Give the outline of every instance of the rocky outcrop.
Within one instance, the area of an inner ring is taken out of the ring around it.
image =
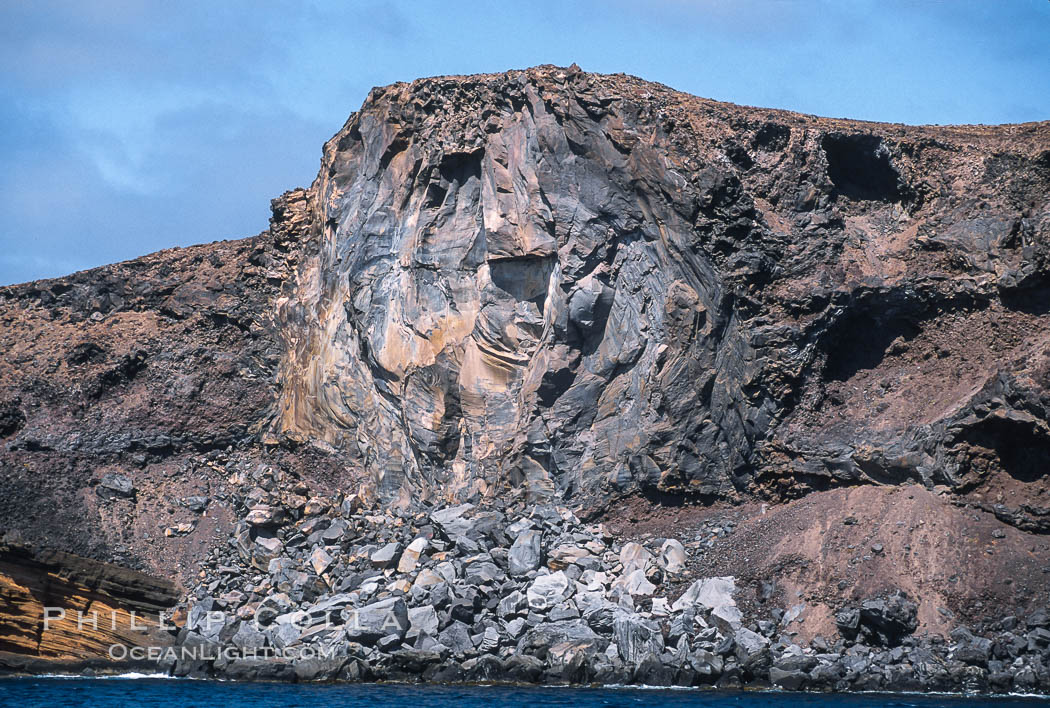
[[[464,677],[587,680],[603,674],[610,641],[635,680],[668,681],[668,655],[700,676],[804,686],[861,687],[871,651],[883,666],[942,666],[936,637],[965,628],[962,657],[982,656],[1005,602],[1014,617],[1029,617],[1045,603],[1043,534],[1049,531],[1050,367],[1050,125],[917,127],[829,119],[712,102],[631,77],[545,66],[493,75],[431,78],[377,89],[325,147],[317,181],[274,200],[270,229],[254,238],[168,251],[63,278],[0,289],[0,529],[15,538],[177,579],[204,613],[259,604],[211,636],[184,624],[179,645],[273,647],[292,642],[292,629],[241,627],[251,616],[284,617],[325,602],[366,613],[353,664],[278,665],[280,677],[361,677],[378,670],[436,677],[449,658],[419,638],[462,649]],[[659,542],[586,532],[594,520],[630,524],[667,508],[718,509],[726,502],[748,510],[738,532],[728,523],[702,538],[720,549],[701,563],[685,530],[665,529]],[[633,613],[528,618],[530,600],[554,613],[574,597],[583,572],[611,573],[598,583],[606,600],[655,593],[668,604]],[[693,581],[696,595],[732,597],[703,613],[712,635],[668,643]],[[1026,673],[1015,688],[1045,685],[1040,625],[1027,622],[1033,648],[990,655]],[[808,606],[805,640],[817,625],[844,663],[774,627],[801,604]],[[188,664],[178,670],[248,677],[270,670],[248,659],[226,666]],[[552,546],[537,510],[552,510],[581,537]],[[420,580],[454,589],[433,613],[412,594]],[[779,619],[758,611],[765,573],[782,597]],[[376,636],[375,619],[394,607],[396,631]],[[274,593],[239,586],[247,574],[266,575]],[[985,662],[983,672],[1019,675]],[[914,619],[895,599],[917,605]]]
[[[64,553],[4,543],[0,547],[0,673],[30,670],[47,665],[50,671],[60,667],[107,666],[128,666],[127,651],[132,647],[169,647],[174,640],[163,628],[181,594],[171,582],[119,567]],[[137,664],[144,666],[156,665],[144,658]],[[121,651],[110,652],[115,644]]]
[[[626,77],[599,77],[571,69],[544,68],[498,75],[424,80],[376,90],[326,147],[311,212],[310,245],[279,315],[286,346],[277,430],[337,446],[382,499],[482,494],[524,489],[535,498],[596,495],[636,488],[732,499],[753,493],[792,494],[836,484],[908,481],[1002,494],[1002,506],[1037,528],[1043,511],[1029,505],[1048,432],[1045,396],[1050,150],[1046,124],[1001,128],[919,128],[832,120],[725,106]]]

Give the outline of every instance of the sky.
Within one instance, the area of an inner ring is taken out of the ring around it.
[[[1050,0],[543,0],[322,2],[318,0],[179,0],[6,0],[0,7],[0,285],[61,275],[171,247],[253,235],[267,227],[270,198],[314,180],[324,143],[361,104],[371,87],[425,76],[503,71],[543,64],[579,64],[585,71],[629,73],[704,97],[829,116],[911,123],[1004,123],[1050,119]]]

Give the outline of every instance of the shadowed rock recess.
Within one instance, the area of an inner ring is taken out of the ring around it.
[[[250,239],[167,251],[63,278],[0,288],[0,520],[11,541],[59,549],[177,579],[185,594],[179,646],[337,646],[335,664],[244,659],[167,664],[176,673],[323,678],[762,684],[793,688],[1048,689],[1050,545],[1050,125],[919,127],[829,119],[711,102],[634,78],[546,66],[500,74],[435,78],[378,88],[325,146],[316,182],[275,199],[270,230]],[[394,618],[395,632],[356,628],[360,613]],[[224,616],[217,628],[200,624],[208,611]]]

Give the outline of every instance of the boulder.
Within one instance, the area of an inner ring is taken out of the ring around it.
[[[867,643],[879,646],[899,646],[905,637],[913,633],[918,628],[917,605],[902,592],[898,591],[885,597],[866,600],[859,607],[847,608],[836,615],[836,624],[843,636],[852,639],[861,636]]]
[[[511,638],[516,639],[520,636],[525,629],[526,625],[526,620],[520,617],[507,622],[504,626],[505,631]]]
[[[529,585],[526,594],[529,607],[537,611],[546,611],[571,595],[572,589],[569,581],[563,570],[547,575],[538,577]]]
[[[557,547],[550,551],[548,555],[548,567],[555,570],[563,569],[573,564],[578,564],[593,557],[587,550],[575,545],[570,545],[566,544]]]
[[[500,638],[498,630],[494,627],[490,625],[485,631],[478,647],[479,651],[486,653],[493,653],[498,650],[500,643]]]
[[[403,638],[409,627],[408,609],[404,599],[398,597],[384,599],[360,608],[350,609],[343,612],[346,619],[344,630],[348,639],[365,644],[370,644],[389,634],[395,634]]]
[[[619,612],[613,622],[613,638],[620,657],[625,661],[632,664],[636,664],[641,661],[643,657],[649,654],[660,655],[664,649],[663,637],[659,626],[654,622],[645,620],[634,614]]]
[[[279,648],[285,648],[294,644],[300,639],[302,632],[299,626],[292,622],[283,622],[277,621],[272,629],[267,631],[269,637],[272,644]]]
[[[288,519],[286,512],[283,508],[267,505],[258,505],[251,509],[245,519],[246,523],[252,526],[268,528],[283,525]]]
[[[769,645],[769,640],[761,635],[746,628],[738,628],[732,635],[737,647],[742,651],[745,656],[751,656],[757,654]]]
[[[325,541],[331,544],[336,544],[342,541],[348,529],[348,524],[342,519],[337,518],[330,523],[321,533],[321,538]]]
[[[516,652],[534,655],[544,660],[551,648],[563,642],[592,643],[601,652],[607,643],[580,619],[555,622],[542,622],[526,632],[518,642]]]
[[[502,665],[503,674],[509,680],[527,683],[535,683],[540,677],[543,671],[543,662],[536,657],[526,654],[514,653],[503,660]]]
[[[497,613],[500,618],[506,619],[525,614],[528,609],[528,601],[526,595],[519,591],[515,590],[501,598],[497,607]]]
[[[129,499],[135,496],[136,491],[131,479],[122,474],[112,473],[104,474],[95,490],[97,495],[104,499],[111,500],[120,498]]]
[[[230,640],[236,647],[242,650],[251,649],[260,649],[266,646],[266,636],[256,627],[254,622],[241,622],[236,631]]]
[[[370,555],[370,560],[375,567],[384,568],[391,567],[395,564],[400,546],[395,542],[390,542]]]
[[[705,683],[711,682],[716,679],[721,675],[724,664],[722,657],[707,650],[697,649],[688,659],[688,664],[698,677],[702,677]]]
[[[316,573],[319,575],[323,574],[334,562],[333,558],[324,548],[318,547],[311,554],[310,559],[310,563]]]
[[[741,611],[734,605],[725,605],[714,608],[711,612],[708,618],[711,623],[726,635],[734,633],[741,627],[743,617]]]
[[[731,576],[725,576],[700,579],[694,582],[672,606],[673,610],[680,611],[690,607],[699,607],[710,610],[725,606],[735,606],[733,595],[735,591],[735,578]]]
[[[657,561],[659,566],[666,572],[675,575],[685,571],[688,558],[684,547],[679,541],[672,539],[668,539],[662,544]]]
[[[399,560],[397,568],[399,572],[405,573],[409,573],[414,571],[423,552],[427,549],[428,543],[427,539],[421,537],[413,540],[406,548]]]
[[[468,534],[473,525],[470,520],[463,518],[466,513],[472,509],[473,505],[469,503],[453,507],[448,507],[431,513],[430,517],[432,522],[441,530],[445,537],[451,540],[454,539],[458,542]]]
[[[644,576],[644,571],[648,568],[653,556],[649,551],[639,544],[634,542],[627,542],[622,548],[619,555],[620,562],[623,567],[623,574],[629,574],[635,570],[641,570]]]
[[[408,609],[409,628],[407,637],[413,638],[422,634],[426,634],[432,636],[436,636],[439,629],[439,619],[436,609],[431,605],[426,605],[419,607],[413,607]]]
[[[199,514],[205,511],[210,501],[209,497],[198,495],[182,498],[180,503],[190,511]]]
[[[631,566],[632,570],[626,571],[618,578],[612,584],[613,589],[618,589],[632,596],[649,596],[656,592],[656,586],[648,580],[643,569],[635,566]]]
[[[255,613],[255,618],[258,623],[264,625],[268,624],[274,620],[277,616],[287,613],[292,607],[289,597],[283,593],[276,593],[266,597],[259,605]]]
[[[474,646],[470,636],[469,626],[459,621],[454,621],[438,634],[438,641],[452,652],[452,654],[462,656],[473,652]]]
[[[331,681],[340,677],[341,672],[348,659],[344,656],[336,656],[332,657],[312,657],[299,659],[293,663],[296,680],[300,682],[312,682]]]
[[[503,572],[493,563],[489,561],[475,561],[468,564],[464,569],[464,578],[469,585],[479,585],[485,583],[490,583],[505,577]]]
[[[511,576],[521,576],[537,569],[541,561],[541,532],[532,529],[528,529],[519,534],[509,550],[508,557],[508,569]]]
[[[441,583],[446,582],[446,579],[431,569],[423,568],[417,575],[413,583],[413,588],[418,587],[423,589],[432,587]]]
[[[295,669],[291,662],[278,659],[248,658],[239,658],[230,662],[225,668],[223,674],[224,678],[232,680],[251,681],[294,681],[296,677]]]
[[[787,690],[798,690],[803,686],[808,678],[807,674],[803,672],[795,670],[786,670],[773,666],[769,672],[769,679],[772,684],[780,688]]]
[[[978,637],[974,637],[969,640],[956,647],[953,653],[953,658],[964,663],[975,666],[987,666],[992,653],[992,643],[989,639]]]

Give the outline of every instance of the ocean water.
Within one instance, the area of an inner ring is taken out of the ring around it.
[[[980,708],[996,706],[1049,706],[1050,700],[1006,697],[984,698],[868,694],[858,695],[831,695],[630,688],[616,689],[415,686],[362,684],[342,685],[253,684],[150,678],[20,678],[0,680],[0,707],[33,708],[37,706],[91,708],[285,708],[292,706],[307,708],[519,708],[546,707],[587,708],[775,708],[803,707],[820,708],[873,708],[877,707],[924,708]]]

